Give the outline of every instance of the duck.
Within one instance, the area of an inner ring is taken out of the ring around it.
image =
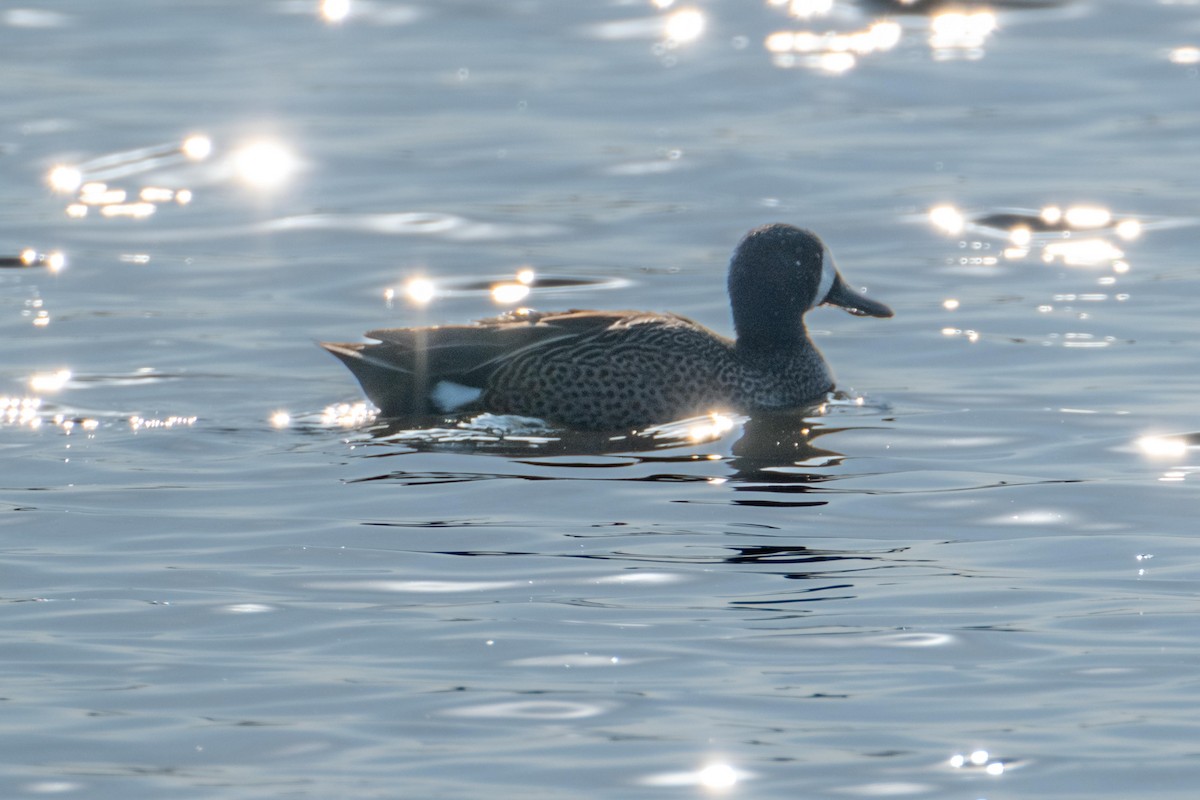
[[[725,337],[681,315],[660,312],[579,310],[541,312],[523,308],[470,324],[379,329],[366,332],[367,343],[318,343],[348,368],[384,418],[413,418],[485,412],[533,417],[572,429],[596,431],[637,429],[720,411],[749,414],[807,408],[822,401],[835,387],[833,373],[806,330],[804,314],[820,305],[839,307],[856,316],[893,317],[890,307],[851,288],[839,273],[831,251],[814,231],[776,222],[752,229],[739,241],[730,260],[727,285],[735,338]]]

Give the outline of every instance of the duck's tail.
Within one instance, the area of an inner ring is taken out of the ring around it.
[[[438,389],[430,386],[429,372],[422,360],[420,352],[410,354],[408,363],[397,363],[378,351],[387,347],[376,344],[320,342],[320,346],[335,356],[352,372],[367,396],[379,409],[382,415],[389,417],[422,416],[452,411],[456,409],[450,402],[438,402]],[[480,393],[476,389],[475,398]]]

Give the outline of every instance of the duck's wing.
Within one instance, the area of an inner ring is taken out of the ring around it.
[[[544,347],[588,339],[637,319],[645,320],[652,315],[636,312],[571,311],[554,313],[522,312],[479,321],[475,324],[416,328],[377,329],[365,334],[375,343],[320,343],[323,347],[342,361],[358,379],[368,397],[389,417],[444,412],[467,404],[484,391],[490,376],[503,365]],[[456,398],[466,398],[464,403],[451,402]]]
[[[502,364],[541,348],[574,340],[583,341],[626,323],[629,319],[646,316],[637,312],[609,312],[572,310],[567,312],[508,315],[482,320],[474,324],[415,328],[380,329],[367,332],[366,337],[380,342],[364,346],[363,355],[391,369],[411,373],[423,369],[433,377],[450,377],[469,381],[469,385],[482,386],[488,375]]]

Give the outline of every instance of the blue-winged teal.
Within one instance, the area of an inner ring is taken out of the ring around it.
[[[803,315],[818,304],[836,305],[858,316],[891,317],[891,309],[850,289],[838,273],[830,251],[814,233],[785,224],[771,224],[750,231],[737,246],[730,263],[728,285],[737,340],[727,339],[692,321],[670,313],[574,310],[552,314],[521,310],[469,325],[374,330],[365,334],[376,343],[321,343],[353,372],[365,392],[386,417],[399,417],[481,411],[535,416],[578,429],[615,430],[667,422],[721,409],[739,412],[796,408],[818,400],[835,386],[831,372],[805,329]]]

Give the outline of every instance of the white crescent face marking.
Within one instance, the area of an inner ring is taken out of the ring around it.
[[[437,383],[430,394],[431,398],[440,412],[445,413],[454,411],[478,399],[482,393],[482,389],[466,386],[446,380]]]
[[[820,305],[826,298],[834,283],[837,273],[836,263],[830,250],[826,246],[822,252],[822,269],[820,281],[813,302],[813,307]]]

